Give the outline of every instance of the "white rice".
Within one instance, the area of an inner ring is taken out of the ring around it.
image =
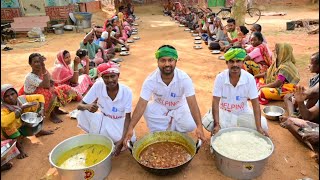
[[[267,113],[266,114],[266,115],[271,116],[278,116],[283,115],[279,112],[269,112]]]
[[[271,145],[267,143],[267,141],[251,132],[243,131],[234,131],[230,132],[227,132],[222,134],[218,137],[217,137],[213,143],[213,146],[217,152],[224,156],[234,160],[243,161],[253,161],[260,160],[265,158],[270,154],[272,150],[272,146]]]

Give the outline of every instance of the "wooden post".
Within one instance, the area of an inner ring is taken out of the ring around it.
[[[231,17],[235,19],[236,21],[236,26],[244,25],[245,21],[245,17],[247,6],[247,0],[235,0],[234,4],[232,8],[232,12]]]

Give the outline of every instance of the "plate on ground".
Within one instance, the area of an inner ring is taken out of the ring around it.
[[[135,30],[139,30],[137,28],[133,27],[132,30],[134,31]]]
[[[134,31],[130,34],[135,35],[139,33]]]
[[[130,39],[126,41],[128,42],[126,43],[134,43],[134,40]]]
[[[185,27],[185,25],[180,24],[179,27]]]
[[[212,38],[216,39],[217,36],[215,35],[213,35]]]
[[[122,46],[121,51],[127,51],[127,48],[123,47]]]
[[[218,59],[221,60],[225,60],[225,57],[223,56],[219,56]]]
[[[137,36],[132,38],[135,40],[139,40],[141,38]]]
[[[222,52],[219,50],[214,50],[210,53],[215,54],[220,54]]]
[[[195,37],[199,36],[199,34],[192,34],[193,37]]]
[[[192,47],[195,49],[202,49],[202,46],[200,45],[196,45]]]
[[[197,36],[199,37],[195,37],[194,40],[201,40],[201,37]]]
[[[140,26],[136,23],[133,23],[134,26]]]
[[[121,58],[114,58],[110,60],[114,62],[116,63],[121,62],[124,60]]]
[[[133,29],[132,32],[138,32],[138,29]]]
[[[201,41],[194,41],[194,44],[201,44],[203,42]]]
[[[194,33],[194,30],[191,30],[190,33]]]
[[[184,29],[184,31],[191,31],[189,30],[191,29],[188,28]]]
[[[130,54],[128,51],[122,51],[122,53],[121,51],[119,55],[122,56],[126,56]]]

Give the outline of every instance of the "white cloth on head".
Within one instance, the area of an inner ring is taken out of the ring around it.
[[[164,106],[160,104],[153,101],[149,102],[148,103],[148,104],[144,114],[144,117],[147,123],[148,128],[151,132],[160,131],[164,131],[169,130],[176,131],[184,133],[193,131],[196,127],[196,125],[190,111],[188,104],[185,104],[176,109],[172,110],[169,110]]]

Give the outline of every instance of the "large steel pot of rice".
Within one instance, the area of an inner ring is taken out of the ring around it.
[[[215,163],[217,167],[223,174],[232,178],[239,179],[252,179],[256,178],[262,174],[263,172],[268,159],[272,154],[274,150],[274,146],[270,138],[264,136],[257,131],[252,129],[240,127],[231,127],[233,128],[229,128],[221,129],[218,133],[211,137],[210,146],[211,152],[215,154],[214,155]],[[217,151],[215,146],[213,146],[213,143],[217,138],[218,137],[224,133],[228,132],[232,132],[234,131],[244,131],[251,132],[255,135],[264,139],[267,143],[271,145],[271,150],[269,155],[268,155],[264,158],[254,161],[241,161],[229,158],[221,154]]]
[[[95,180],[101,180],[107,177],[111,170],[111,163],[112,153],[114,149],[114,144],[112,140],[108,137],[102,135],[90,134],[84,134],[80,135],[74,136],[65,140],[60,143],[50,152],[49,159],[51,165],[55,167],[58,171],[61,180],[88,180],[86,179]],[[102,161],[95,164],[91,166],[85,168],[73,169],[65,169],[57,166],[57,159],[65,152],[69,150],[78,146],[86,145],[87,144],[100,144],[106,146],[110,148],[110,152]]]
[[[187,135],[179,132],[173,131],[163,131],[161,132],[156,132],[150,133],[146,135],[141,139],[136,142],[135,142],[132,147],[132,142],[130,141],[127,142],[128,147],[132,154],[134,158],[142,168],[156,175],[164,176],[165,175],[173,174],[178,172],[189,164],[195,155],[199,150],[201,146],[202,142],[200,139],[196,142],[190,137]],[[183,146],[183,147],[187,149],[191,156],[191,159],[190,159],[184,163],[178,166],[170,168],[153,168],[146,166],[140,162],[140,155],[147,146],[160,142],[171,142],[176,143]]]

